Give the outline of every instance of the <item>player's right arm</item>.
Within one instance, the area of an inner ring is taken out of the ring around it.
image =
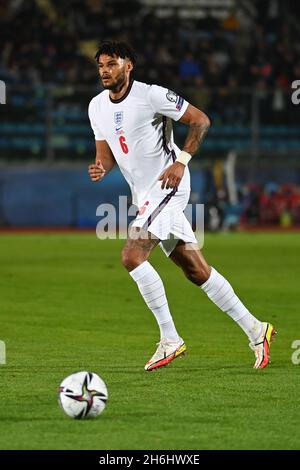
[[[100,180],[112,169],[116,162],[112,152],[108,144],[103,135],[99,126],[99,116],[101,116],[101,106],[99,106],[99,95],[92,99],[89,105],[88,112],[89,117],[92,129],[94,133],[96,146],[96,152],[95,163],[89,165],[88,171],[91,179],[94,183]]]
[[[96,140],[96,152],[95,163],[89,165],[88,170],[91,180],[95,182],[99,181],[112,169],[116,162],[112,152],[108,144],[105,140]]]

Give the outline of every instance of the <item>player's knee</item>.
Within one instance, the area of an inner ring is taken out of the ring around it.
[[[128,250],[124,249],[122,252],[122,263],[125,268],[129,271],[131,271],[137,267],[144,261],[145,261],[144,257],[142,257],[140,253],[136,252],[136,250]]]
[[[185,273],[186,277],[193,283],[199,286],[206,282],[208,279],[210,275],[210,269],[208,266],[204,266],[198,267],[192,267],[186,270]]]

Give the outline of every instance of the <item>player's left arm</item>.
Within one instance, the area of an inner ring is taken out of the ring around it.
[[[207,115],[200,110],[193,106],[194,105],[189,104],[185,112],[179,121],[185,124],[189,125],[189,130],[182,150],[190,154],[191,156],[195,154],[200,147],[207,133],[210,126],[210,120]]]
[[[210,121],[207,115],[192,105],[190,103],[179,121],[189,126],[189,130],[181,153],[175,162],[163,172],[159,179],[162,183],[161,187],[166,189],[178,187],[184,173],[185,167],[190,159],[197,151],[200,147],[210,126]]]

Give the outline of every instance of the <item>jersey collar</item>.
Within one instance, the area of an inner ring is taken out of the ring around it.
[[[117,104],[121,102],[126,99],[130,92],[133,84],[134,80],[131,80],[125,93],[121,98],[117,99],[112,99],[109,94],[109,97],[110,101],[115,104]]]

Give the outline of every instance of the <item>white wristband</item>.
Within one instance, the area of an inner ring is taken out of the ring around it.
[[[181,152],[176,159],[176,162],[179,162],[187,166],[192,157],[188,152],[182,151]]]

